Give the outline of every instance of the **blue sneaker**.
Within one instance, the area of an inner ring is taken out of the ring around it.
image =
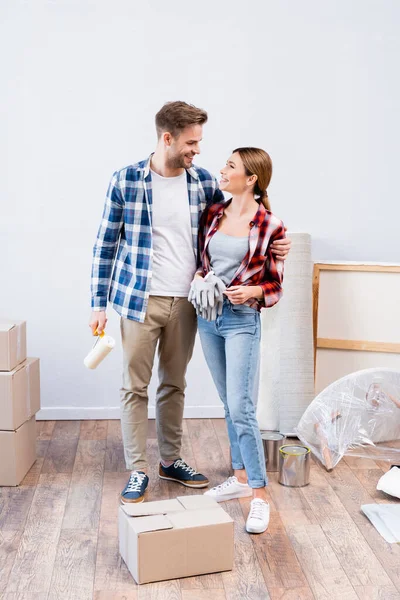
[[[131,474],[127,484],[123,491],[121,493],[120,498],[122,503],[138,503],[144,501],[144,494],[148,485],[149,479],[145,473],[141,471],[133,471]]]
[[[196,472],[193,468],[186,464],[183,460],[179,458],[169,467],[164,467],[160,462],[159,469],[159,478],[180,483],[186,487],[199,488],[207,487],[210,481],[203,475]]]

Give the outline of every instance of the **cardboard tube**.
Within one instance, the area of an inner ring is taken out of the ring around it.
[[[115,341],[112,337],[107,335],[102,335],[104,336],[99,337],[91,351],[87,355],[84,360],[84,365],[89,369],[95,369],[100,363],[111,351],[115,345]]]

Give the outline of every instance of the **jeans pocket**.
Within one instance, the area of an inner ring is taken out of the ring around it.
[[[242,304],[231,304],[230,307],[232,311],[234,314],[249,315],[254,315],[258,312],[256,310],[246,305]]]
[[[244,333],[252,335],[257,335],[258,325],[259,320],[257,311],[246,306],[244,310],[243,305],[232,305],[230,308],[231,319],[230,320],[230,327],[238,333]]]

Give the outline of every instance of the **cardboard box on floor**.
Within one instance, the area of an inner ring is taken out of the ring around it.
[[[36,459],[36,420],[34,415],[15,431],[0,431],[0,486],[15,486],[19,485],[35,461]]]
[[[7,372],[0,372],[0,430],[17,430],[23,423],[31,418],[40,408],[40,364],[38,358],[29,358],[16,367],[13,371]]]
[[[0,318],[0,371],[12,371],[15,367],[26,359],[26,322]]]
[[[231,518],[214,499],[203,495],[192,495],[169,500],[122,505],[119,509],[119,539],[120,553],[136,582],[140,584],[217,572],[232,570],[234,551],[234,524]]]

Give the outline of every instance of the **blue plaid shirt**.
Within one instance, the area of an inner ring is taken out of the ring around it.
[[[145,318],[151,284],[153,251],[152,242],[152,184],[150,168],[150,158],[122,169],[114,173],[108,189],[101,223],[93,250],[91,286],[93,310],[106,310],[108,299],[117,312],[123,317],[142,322]],[[198,230],[199,218],[206,205],[224,200],[223,194],[218,188],[217,180],[206,170],[193,166],[186,171],[190,210],[193,250],[197,259],[198,245]]]

